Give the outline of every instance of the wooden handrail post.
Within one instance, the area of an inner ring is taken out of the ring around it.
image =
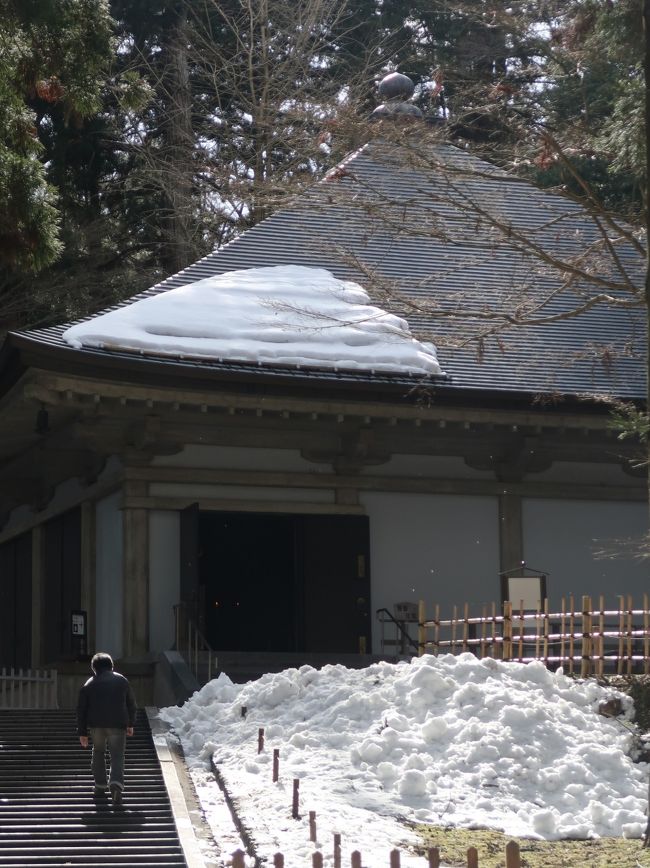
[[[440,864],[440,857],[439,848],[430,848],[428,851],[428,861],[429,865],[428,868],[439,868]]]

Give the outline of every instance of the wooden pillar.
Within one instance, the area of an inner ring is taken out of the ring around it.
[[[31,649],[31,668],[38,668],[42,663],[42,652],[41,641],[42,631],[41,627],[43,588],[43,572],[42,565],[43,561],[42,548],[42,526],[38,525],[31,531],[32,555],[32,594]]]
[[[124,630],[123,635],[123,652],[125,657],[141,656],[149,652],[149,517],[147,509],[125,506],[123,510],[123,538],[124,542],[123,557],[124,606],[123,617]],[[133,480],[125,483],[124,493],[128,505],[128,497],[146,495],[147,483]]]
[[[94,501],[86,501],[81,504],[81,572],[80,607],[87,612],[87,626],[86,649],[87,653],[93,653],[96,641],[96,514]]]
[[[504,492],[499,497],[499,530],[500,552],[500,571],[509,571],[521,564],[524,558],[523,543],[522,500],[520,496]],[[504,600],[507,592],[505,579],[503,578],[501,592]]]

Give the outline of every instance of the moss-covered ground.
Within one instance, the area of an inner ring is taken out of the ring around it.
[[[566,840],[553,842],[527,839],[513,839],[519,842],[523,868],[650,868],[650,848],[644,849],[640,839],[629,840],[621,838],[603,838],[592,840]],[[505,868],[505,849],[508,842],[514,838],[495,831],[480,829],[474,830],[416,825],[414,829],[422,841],[422,855],[431,847],[439,847],[442,864],[456,866],[467,866],[466,854],[469,847],[474,847],[478,850],[480,868]]]

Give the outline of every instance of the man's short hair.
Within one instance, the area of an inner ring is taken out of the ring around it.
[[[96,674],[102,671],[113,670],[113,658],[107,652],[98,652],[92,657],[91,664],[92,671]]]

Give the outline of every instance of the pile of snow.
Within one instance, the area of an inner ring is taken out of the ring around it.
[[[627,725],[597,714],[598,703],[615,695],[593,681],[578,682],[538,664],[505,663],[464,654],[416,658],[409,663],[379,663],[358,671],[339,666],[292,669],[238,686],[222,674],[194,695],[182,708],[170,707],[160,713],[179,736],[200,788],[200,797],[219,841],[218,791],[203,770],[212,754],[263,857],[282,851],[290,865],[311,865],[308,812],[316,810],[319,842],[325,856],[331,851],[331,835],[339,832],[348,850],[361,849],[365,864],[387,864],[390,849],[414,838],[399,818],[445,826],[488,827],[514,835],[549,839],[613,836],[641,837],[646,824],[647,766],[631,761],[632,733]],[[291,820],[292,779],[300,779],[301,820]],[[272,783],[273,749],[280,749],[280,781]],[[259,727],[265,729],[265,750],[257,754]],[[402,866],[423,865],[424,859],[409,856]],[[628,718],[631,713],[630,698],[622,696]]]
[[[435,375],[441,373],[434,345],[415,340],[406,321],[370,304],[368,293],[358,283],[337,280],[327,269],[298,266],[278,266],[233,271],[205,279],[140,300],[71,327],[63,334],[64,340],[75,348],[92,347],[175,357],[256,363],[267,365],[312,367],[422,375]]]

